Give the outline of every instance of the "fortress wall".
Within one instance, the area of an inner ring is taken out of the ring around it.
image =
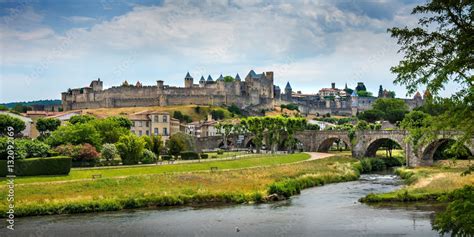
[[[154,98],[128,98],[112,99],[112,103],[111,101],[113,107],[135,107],[150,106],[154,106],[158,105],[158,101],[157,101],[156,97]]]

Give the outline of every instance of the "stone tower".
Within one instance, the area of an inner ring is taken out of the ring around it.
[[[288,81],[285,87],[285,96],[286,100],[291,101],[292,99],[292,90],[291,86],[289,82]]]
[[[356,116],[358,111],[358,96],[356,90],[354,90],[351,95],[351,110],[352,110],[351,112],[353,116]]]
[[[99,77],[98,79],[91,82],[90,87],[91,87],[93,91],[101,91],[103,88],[103,83],[100,79]]]
[[[191,75],[189,73],[188,71],[184,79],[185,81],[185,87],[187,88],[191,88],[193,85],[193,77],[191,77]]]

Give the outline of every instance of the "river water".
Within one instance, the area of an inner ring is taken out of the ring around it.
[[[319,236],[438,236],[437,232],[432,230],[431,224],[434,214],[434,209],[430,207],[374,207],[359,203],[358,199],[372,192],[385,192],[400,188],[401,182],[395,175],[365,174],[357,181],[333,184],[304,190],[301,194],[284,201],[267,204],[253,205],[239,205],[198,208],[194,207],[174,208],[155,210],[145,210],[125,211],[105,213],[18,218],[15,231],[0,230],[0,236],[136,236]]]

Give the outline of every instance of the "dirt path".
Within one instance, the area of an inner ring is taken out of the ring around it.
[[[313,152],[305,152],[311,156],[310,159],[306,160],[307,161],[315,160],[320,159],[326,158],[329,157],[336,155],[334,154],[329,153]]]

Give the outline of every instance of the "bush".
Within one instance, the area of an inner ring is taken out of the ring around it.
[[[170,155],[161,155],[161,160],[172,160],[172,156]]]
[[[393,157],[391,158],[383,158],[383,160],[385,163],[386,167],[392,167],[401,166],[403,165],[401,161],[398,159]]]
[[[86,143],[86,144],[77,145],[65,144],[57,147],[53,150],[64,156],[68,156],[72,158],[74,167],[85,167],[94,166],[98,160],[100,156],[95,147],[91,145]]]
[[[209,155],[206,153],[201,153],[200,156],[201,159],[208,159]]]
[[[367,158],[360,160],[360,163],[362,168],[361,173],[367,173],[372,171],[372,167],[371,165],[370,158]]]
[[[0,136],[8,134],[8,132],[13,132],[15,136],[19,136],[21,132],[25,129],[26,125],[25,124],[21,119],[11,116],[7,114],[0,114]],[[8,127],[12,127],[14,131],[8,131]]]
[[[223,150],[219,150],[218,149],[217,154],[220,155],[224,154],[224,151]]]
[[[156,163],[157,159],[157,156],[151,151],[147,149],[146,148],[143,152],[142,161],[141,159],[142,164],[149,164]]]
[[[64,156],[57,156],[59,157],[39,158],[33,158],[15,161],[15,175],[20,176],[50,175],[65,175],[69,174],[71,167],[71,158]],[[6,176],[7,166],[6,168],[7,160],[0,160],[0,176],[2,177]]]
[[[15,159],[21,159],[35,157],[47,157],[49,154],[50,146],[38,140],[22,139],[16,139],[13,141],[14,143]],[[8,138],[6,137],[0,137],[0,160],[7,160],[7,154]]]
[[[189,151],[184,151],[180,153],[181,159],[184,160],[190,160],[199,159],[199,154],[197,152]]]
[[[135,135],[133,134],[129,134],[131,135],[125,135],[121,137],[120,137],[119,141],[116,145],[117,148],[122,160],[123,165],[138,164],[142,156],[145,144],[144,141]]]
[[[101,154],[102,158],[103,158],[108,161],[111,161],[118,157],[119,157],[117,148],[116,147],[114,144],[107,143],[103,145]]]
[[[372,171],[381,171],[386,169],[385,161],[380,158],[370,158],[371,165],[372,167]]]
[[[58,146],[64,144],[71,144],[76,145],[80,144],[89,143],[99,149],[102,143],[102,139],[101,135],[94,126],[93,124],[89,123],[82,123],[78,122],[78,123],[71,125],[61,126],[50,135],[46,140],[47,143],[52,146]]]

